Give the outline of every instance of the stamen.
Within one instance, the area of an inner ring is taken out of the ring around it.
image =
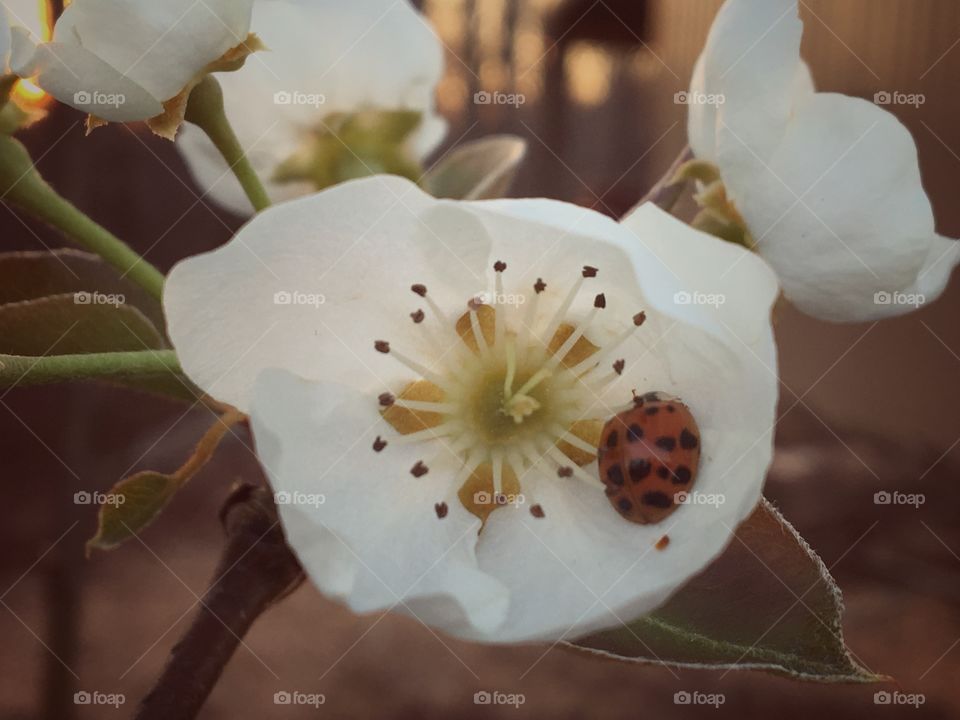
[[[525,359],[530,348],[529,338],[535,320],[539,302],[539,297],[545,290],[547,286],[541,277],[539,278],[534,286],[534,295],[532,300],[528,307],[523,319],[521,328],[519,329],[518,338],[519,347],[523,350]]]
[[[569,431],[565,431],[558,427],[553,430],[557,433],[559,441],[565,442],[570,445],[592,456],[597,455],[597,448],[573,433]]]
[[[492,472],[493,494],[495,498],[501,496],[503,489],[503,463],[504,459],[502,450],[494,450],[492,454]]]
[[[618,348],[625,341],[645,323],[646,315],[643,311],[633,316],[631,325],[610,344],[606,347],[602,349],[599,353],[586,358],[569,371],[575,375],[579,375],[588,370],[591,370],[609,358]]]
[[[456,412],[458,408],[455,404],[449,403],[441,403],[426,401],[420,401],[394,398],[393,402],[389,403],[389,405],[416,411],[429,412],[440,414],[451,414]],[[385,404],[381,400],[381,405]]]
[[[429,473],[429,468],[421,461],[417,461],[417,463],[411,468],[410,472],[415,478],[419,478]]]
[[[446,517],[448,513],[449,508],[446,502],[442,502],[434,504],[435,511],[438,519],[442,519]]]
[[[593,487],[596,487],[602,484],[598,477],[591,475],[575,464],[571,464],[569,458],[554,446],[551,446],[546,449],[545,455],[555,462],[558,468],[571,468],[573,476]],[[592,450],[595,454],[596,449]]]
[[[530,507],[530,512],[532,516],[536,518],[541,519],[545,517],[545,512],[540,504],[535,504]]]
[[[381,452],[389,444],[378,435],[375,440],[372,447],[375,452]]]
[[[392,349],[389,343],[385,341],[375,341],[375,349],[379,352],[385,354],[389,354],[402,364],[425,379],[449,392],[451,385],[447,378],[429,369],[425,366],[397,351]]]
[[[512,389],[517,367],[516,354],[516,348],[514,340],[508,339],[505,344],[506,366],[506,373],[504,381],[504,397],[509,399],[512,395]]]
[[[606,307],[606,302],[605,297],[602,293],[596,296],[593,308],[584,321],[576,328],[562,345],[552,356],[547,362],[547,367],[554,368],[564,359],[589,328],[595,319],[598,312]]]
[[[479,316],[475,308],[471,305],[469,313],[472,333],[482,356],[485,360],[489,358],[490,350],[480,324]]]
[[[505,336],[506,326],[505,310],[502,306],[501,301],[505,297],[503,285],[503,273],[507,267],[506,263],[498,260],[494,265],[494,269],[496,274],[495,291],[495,295],[493,304],[495,313],[495,340],[494,347],[501,347]]]
[[[414,293],[426,301],[431,311],[441,323],[446,331],[452,326],[451,321],[447,315],[439,307],[433,299],[428,293],[426,285],[416,284],[410,288]]]
[[[391,440],[398,445],[408,445],[431,440],[447,437],[460,429],[461,425],[451,422],[447,422],[440,425],[411,433],[400,435]],[[382,441],[383,446],[387,445],[387,441]]]
[[[589,266],[585,266],[563,302],[551,320],[542,341],[545,346],[550,343],[560,325],[567,316],[571,307],[581,288],[585,279],[596,277],[598,270]]]
[[[410,314],[410,316],[415,324],[421,324],[425,318],[425,314],[422,309],[418,309],[418,310]]]

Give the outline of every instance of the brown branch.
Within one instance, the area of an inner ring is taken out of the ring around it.
[[[301,568],[285,541],[271,494],[266,488],[240,484],[233,492],[221,511],[221,517],[226,533],[226,542],[211,585],[203,598],[201,608],[184,637],[177,643],[159,680],[137,709],[135,720],[192,720],[196,716],[246,632],[264,611],[298,587],[304,576]]]

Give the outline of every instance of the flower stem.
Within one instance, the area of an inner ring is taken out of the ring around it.
[[[236,177],[255,210],[259,212],[270,206],[271,202],[266,190],[246,154],[226,116],[223,101],[223,94],[219,82],[211,75],[207,75],[191,92],[185,116],[187,120],[202,129],[214,144]]]
[[[174,351],[142,351],[136,352],[97,353],[38,357],[0,356],[0,387],[45,384],[74,380],[159,375],[181,372],[179,361]]]
[[[6,135],[0,135],[0,200],[7,200],[34,216],[59,229],[78,244],[100,256],[126,276],[143,287],[157,299],[161,299],[164,281],[164,275],[121,240],[94,221],[55,191],[37,171],[27,150],[18,140]]]

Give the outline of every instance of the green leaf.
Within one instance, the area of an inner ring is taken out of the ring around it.
[[[106,295],[96,296],[70,293],[11,303],[0,306],[0,354],[25,356],[134,351],[165,348],[166,344],[157,329],[142,312],[131,306],[119,302],[119,296]]]
[[[616,629],[604,631],[577,641],[571,646],[619,659],[691,667],[723,669],[760,669],[800,679],[828,682],[876,682],[888,679],[868,671],[851,654],[844,642],[841,629],[842,595],[825,566],[789,523],[764,499],[753,513],[738,529],[734,540],[717,560],[680,590],[659,611]]]
[[[526,153],[526,142],[517,136],[498,135],[466,143],[451,151],[424,175],[423,187],[435,197],[464,200],[476,200],[495,199],[505,196]]]
[[[118,271],[93,254],[73,249],[59,249],[51,251],[36,251],[0,253],[0,305],[38,299],[47,296],[85,292],[91,295],[97,293],[103,296],[123,296],[127,305],[138,308],[159,328],[163,327],[163,313],[158,302],[137,285],[121,277]]]
[[[153,522],[180,488],[198,472],[212,457],[224,436],[235,425],[246,418],[240,411],[232,410],[225,414],[207,431],[186,463],[174,473],[167,474],[151,471],[140,472],[119,482],[104,496],[105,501],[100,505],[97,534],[87,542],[87,555],[94,549],[108,550],[116,547],[140,532]]]

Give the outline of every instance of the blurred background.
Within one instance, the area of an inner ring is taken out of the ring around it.
[[[921,709],[875,707],[872,687],[812,686],[755,673],[713,673],[597,662],[557,649],[480,647],[436,636],[415,622],[389,616],[354,617],[306,585],[258,621],[208,702],[201,718],[314,716],[315,709],[275,707],[272,694],[280,689],[325,693],[321,714],[332,717],[637,717],[680,718],[694,712],[726,716],[807,717],[819,711],[842,717],[959,717],[960,700],[955,683],[960,664],[960,536],[957,524],[960,426],[960,280],[956,280],[940,302],[911,315],[879,324],[829,325],[786,311],[778,324],[782,378],[777,460],[766,491],[830,567],[845,594],[847,643],[869,669],[896,677],[904,691],[926,694]],[[21,389],[0,395],[0,469],[5,499],[0,508],[0,717],[55,719],[128,716],[159,674],[171,647],[185,630],[212,574],[222,539],[216,513],[233,481],[261,479],[255,461],[241,442],[232,438],[139,542],[84,560],[83,543],[95,530],[95,509],[72,503],[76,490],[104,490],[138,469],[175,469],[209,423],[207,411],[108,386]],[[447,71],[437,102],[451,124],[448,145],[503,131],[527,138],[530,153],[511,194],[563,198],[617,217],[637,202],[685,146],[686,107],[674,98],[685,87],[720,0],[428,0],[421,5],[447,46]],[[801,3],[806,30],[804,51],[819,88],[872,99],[877,92],[922,93],[923,105],[892,107],[917,140],[925,183],[943,235],[960,237],[956,179],[960,174],[960,5],[954,0],[807,0]],[[242,220],[222,213],[193,186],[174,147],[137,127],[107,126],[84,139],[83,117],[25,86],[17,92],[50,110],[49,117],[22,135],[44,174],[58,190],[161,267],[226,242]],[[65,246],[62,238],[4,206],[0,211],[0,251]],[[724,692],[727,703],[718,710],[674,706],[674,691]],[[125,694],[121,709],[76,707],[72,693],[84,689]],[[525,694],[523,708],[474,706],[472,694],[481,689]],[[927,502],[918,509],[874,505],[874,491],[923,492]],[[481,90],[523,94],[523,105],[479,105],[473,96]]]

